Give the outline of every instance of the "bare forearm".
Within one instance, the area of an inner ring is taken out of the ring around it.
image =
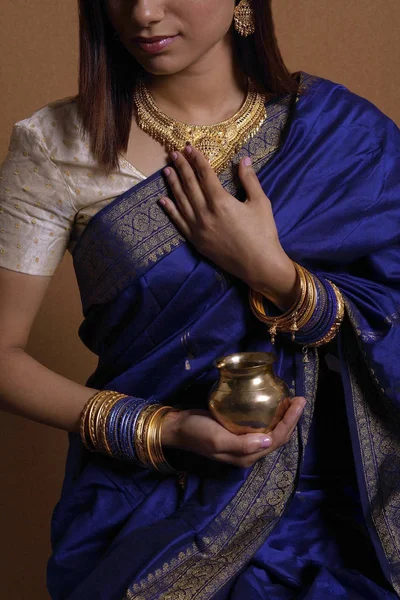
[[[97,390],[89,388],[68,379],[48,369],[19,348],[0,351],[0,409],[45,424],[68,431],[78,432],[80,414],[87,400],[95,394]]]

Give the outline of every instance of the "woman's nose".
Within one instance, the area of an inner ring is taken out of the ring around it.
[[[164,8],[165,0],[138,0],[133,3],[132,14],[133,19],[140,27],[144,28],[148,27],[152,24],[161,21],[164,17]]]

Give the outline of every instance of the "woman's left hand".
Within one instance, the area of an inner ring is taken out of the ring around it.
[[[175,202],[168,198],[161,198],[160,202],[183,235],[194,245],[199,252],[228,272],[238,277],[254,289],[261,292],[273,302],[284,309],[292,305],[298,294],[296,282],[296,272],[293,264],[280,244],[270,202],[263,190],[249,159],[243,159],[239,166],[239,175],[248,199],[244,202],[240,202],[225,190],[205,157],[198,149],[187,145],[185,154],[177,152],[171,154],[176,169],[167,167],[164,171],[175,198]]]

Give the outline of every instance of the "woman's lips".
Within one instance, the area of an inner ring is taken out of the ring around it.
[[[134,40],[140,49],[149,54],[154,54],[158,53],[171,44],[178,36],[172,36],[153,38],[137,38]]]

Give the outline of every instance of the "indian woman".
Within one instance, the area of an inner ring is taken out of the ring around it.
[[[80,0],[80,71],[78,95],[50,103],[14,125],[8,154],[2,165],[0,200],[0,395],[2,409],[68,432],[69,446],[62,491],[53,513],[47,583],[52,600],[261,599],[395,599],[400,594],[400,387],[397,374],[400,345],[400,132],[394,123],[375,106],[342,85],[304,72],[291,73],[285,67],[275,37],[270,0]],[[78,334],[87,347],[98,356],[98,365],[84,387],[45,368],[25,352],[27,337],[52,275],[67,249],[71,252],[82,301],[83,321]],[[218,378],[216,359],[246,352],[275,354],[274,372],[290,387],[291,400],[273,431],[234,433],[223,427],[208,410],[209,392]]]

